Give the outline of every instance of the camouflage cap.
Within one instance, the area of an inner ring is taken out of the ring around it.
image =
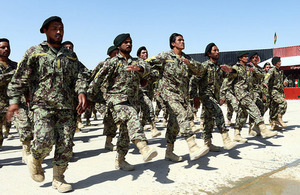
[[[239,51],[237,54],[237,58],[239,58],[243,56],[244,55],[249,54],[249,52],[243,51]]]
[[[49,25],[50,22],[54,21],[61,22],[62,24],[62,19],[60,17],[56,16],[52,16],[48,18],[43,22],[43,23],[40,29],[40,32],[43,33],[44,33],[43,28],[44,28]]]
[[[205,56],[208,56],[208,54],[206,53],[211,52],[212,47],[217,45],[214,44],[216,43],[209,43],[206,47],[205,52]]]
[[[275,64],[279,62],[281,59],[280,57],[275,56],[274,58],[273,56],[272,63],[275,67]]]
[[[114,46],[110,46],[107,51],[107,55],[108,55],[113,51],[117,49],[117,47],[113,45]]]
[[[128,33],[122,33],[124,34],[119,34],[114,40],[114,42],[113,42],[116,47],[120,46],[122,42],[124,42],[129,36],[130,38],[130,34]]]

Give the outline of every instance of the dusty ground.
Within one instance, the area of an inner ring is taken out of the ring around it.
[[[89,132],[83,133],[76,133],[74,150],[75,155],[66,172],[66,180],[72,184],[74,189],[73,194],[277,194],[299,194],[300,188],[300,146],[299,142],[300,132],[299,116],[300,112],[300,101],[288,101],[288,110],[283,119],[290,125],[284,131],[280,131],[277,137],[268,139],[248,136],[248,124],[243,128],[242,135],[248,139],[248,143],[242,144],[230,151],[223,150],[218,153],[211,153],[194,161],[189,161],[188,148],[185,140],[179,137],[175,144],[175,153],[183,156],[184,162],[174,163],[164,160],[166,142],[163,136],[151,140],[150,131],[145,131],[151,146],[157,147],[158,155],[154,160],[148,163],[143,163],[142,159],[135,146],[131,144],[131,148],[127,157],[128,162],[135,165],[136,170],[130,172],[115,170],[114,163],[116,152],[109,152],[104,149],[105,136],[101,135],[103,131],[102,119],[92,122],[93,126],[85,128]],[[46,180],[41,183],[36,183],[30,178],[28,168],[21,161],[21,148],[16,131],[11,129],[16,138],[12,140],[4,140],[3,146],[0,150],[0,184],[1,194],[58,194],[55,190],[51,188],[52,174],[51,160],[53,156],[53,152],[44,161],[42,165],[45,171]],[[221,136],[216,130],[213,134],[213,144],[222,146]],[[159,129],[165,134],[165,128],[161,123],[157,123]],[[197,133],[197,142],[202,145],[201,133]],[[233,129],[230,127],[230,135],[233,136]],[[268,115],[265,115],[265,121],[268,122]],[[223,111],[226,111],[226,107],[222,106]]]

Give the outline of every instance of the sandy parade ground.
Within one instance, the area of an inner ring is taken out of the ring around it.
[[[283,131],[279,131],[277,137],[266,139],[248,136],[248,122],[242,130],[242,136],[248,139],[248,143],[240,144],[235,148],[229,151],[223,149],[218,153],[211,152],[197,160],[189,161],[187,142],[180,136],[175,143],[175,153],[183,156],[183,162],[175,163],[164,160],[166,145],[164,137],[166,129],[161,122],[157,123],[158,129],[162,131],[162,136],[152,139],[150,131],[145,131],[146,135],[149,140],[149,145],[157,147],[158,155],[152,162],[144,163],[136,147],[132,143],[126,160],[135,166],[135,170],[129,172],[115,169],[114,164],[116,152],[111,152],[104,149],[105,137],[103,133],[102,118],[91,120],[92,126],[86,127],[80,132],[75,134],[74,155],[65,174],[65,180],[72,184],[74,190],[71,194],[148,194],[271,194],[300,194],[300,100],[289,100],[287,112],[282,119],[289,124]],[[53,151],[44,161],[42,165],[45,172],[45,181],[41,183],[31,180],[27,166],[21,162],[21,148],[19,138],[15,128],[11,128],[11,133],[16,137],[11,140],[5,139],[0,154],[0,187],[2,195],[23,194],[59,194],[51,187],[52,177],[52,168],[51,161],[53,157]],[[215,129],[213,136],[213,144],[223,146],[220,133]],[[197,141],[202,146],[201,133],[196,133]],[[230,135],[233,139],[233,128],[230,127]],[[222,106],[223,113],[226,114],[226,106]],[[264,118],[268,124],[268,111]],[[114,145],[118,139],[114,138]]]

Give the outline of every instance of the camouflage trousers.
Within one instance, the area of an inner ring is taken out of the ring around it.
[[[259,109],[253,100],[250,96],[246,96],[239,101],[239,106],[236,118],[236,122],[234,128],[237,129],[241,130],[244,125],[245,125],[247,118],[248,115],[254,119],[254,123],[257,124],[264,121],[262,117],[261,113]]]
[[[2,127],[4,124],[5,119],[6,121],[5,114],[6,113],[0,113],[0,129],[1,127],[0,132],[0,148],[1,148],[3,144],[3,138],[4,140],[3,136],[3,132]]]
[[[204,121],[203,126],[204,128],[203,133],[202,135],[204,139],[208,139],[212,138],[212,132],[216,123],[217,126],[220,133],[227,131],[225,124],[223,113],[219,105],[218,106],[218,101],[212,97],[208,96],[203,96],[202,95],[201,100],[203,104],[203,111]]]
[[[157,95],[156,93],[155,97],[156,103],[155,112],[155,116],[158,116],[161,110],[163,110],[163,118],[166,119],[168,118],[168,114],[166,104],[165,102],[161,96],[162,95]]]
[[[68,165],[69,159],[71,158],[72,154],[73,141],[72,140],[75,128],[75,115],[73,110],[64,110],[52,109],[36,108],[35,110],[34,108],[33,125],[34,125],[33,130],[34,137],[32,143],[31,152],[34,158],[38,160],[44,159],[47,155],[48,156],[52,149],[52,146],[55,145],[55,149],[54,158],[51,165],[64,166]]]
[[[105,113],[103,120],[104,127],[103,134],[107,136],[112,137],[114,138],[116,135],[117,130],[117,126],[112,115],[112,112],[108,109]]]
[[[107,108],[106,103],[100,102],[102,103],[96,103],[95,106],[96,111],[97,111],[103,115],[105,114]]]
[[[280,93],[276,91],[273,91],[272,94],[270,104],[270,120],[277,120],[278,116],[278,114],[284,115],[287,109],[287,102],[284,98],[284,94]]]
[[[197,110],[194,106],[194,99],[190,99],[190,102],[189,100],[191,111],[188,113],[192,113],[188,116],[188,120],[193,121],[194,119],[193,113],[197,113],[198,109]]]
[[[92,114],[93,113],[96,117],[97,110],[95,108],[95,103],[93,102],[91,102],[90,107],[90,109],[86,109],[85,113],[84,114],[84,118],[89,119],[91,118]]]
[[[148,96],[144,93],[142,93],[143,95],[142,94],[140,98],[141,112],[141,123],[143,127],[148,121],[148,123],[152,123],[153,122],[155,118],[154,114],[154,110],[152,102]]]
[[[120,126],[119,133],[119,139],[117,145],[117,151],[121,153],[126,154],[128,150],[130,141],[139,140],[147,141],[146,137],[139,119],[139,115],[138,114],[139,110],[128,102],[123,102],[123,103],[115,105],[114,104],[112,109],[112,114],[115,124],[116,124]]]
[[[265,110],[264,105],[264,103],[260,97],[259,94],[255,93],[254,96],[254,100],[256,101],[254,101],[260,111],[262,117],[264,114],[264,108]],[[254,124],[254,120],[250,115],[249,117],[249,125],[250,125]]]
[[[227,115],[226,116],[228,121],[231,121],[233,114],[233,112],[236,112],[237,114],[238,110],[238,102],[236,98],[232,93],[229,92],[227,93],[226,94],[227,111]]]
[[[30,111],[28,107],[24,105],[20,105],[19,113],[18,115],[14,115],[14,124],[16,127],[17,132],[19,133],[21,143],[22,142],[27,141],[31,141],[33,138],[33,133],[32,129],[33,127],[32,123],[33,113],[34,112]]]
[[[169,118],[167,126],[166,137],[165,136],[167,143],[173,144],[176,140],[176,138],[179,132],[180,132],[182,136],[187,137],[189,137],[193,135],[188,118],[189,115],[191,111],[190,104],[187,102],[182,102],[173,100],[171,101],[166,101],[167,111],[169,115]]]

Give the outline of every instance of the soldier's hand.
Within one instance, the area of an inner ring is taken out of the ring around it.
[[[190,61],[188,59],[184,58],[180,58],[180,60],[184,62],[185,64],[190,65]]]
[[[78,100],[79,102],[77,107],[76,108],[77,112],[79,115],[83,113],[87,107],[88,105],[88,103],[86,97],[84,93],[80,93],[78,96]]]
[[[6,118],[8,122],[11,122],[12,120],[12,116],[13,118],[14,113],[19,114],[19,105],[17,104],[11,104],[8,109],[7,113],[6,114]]]
[[[253,72],[255,69],[251,67],[248,67],[247,70]]]
[[[221,106],[225,103],[226,99],[220,99],[219,105]]]
[[[128,65],[127,67],[127,71],[142,71],[142,68],[140,66],[134,65]]]
[[[262,96],[262,101],[265,102],[266,102],[267,99],[265,95]]]
[[[263,83],[263,86],[268,89],[268,85],[265,83]]]
[[[194,100],[194,107],[197,109],[201,108],[200,107],[200,101],[199,97],[195,97]]]
[[[284,82],[284,86],[287,86],[288,84],[285,80]]]
[[[227,65],[220,65],[221,69],[225,72],[229,73],[232,72],[232,68]]]

